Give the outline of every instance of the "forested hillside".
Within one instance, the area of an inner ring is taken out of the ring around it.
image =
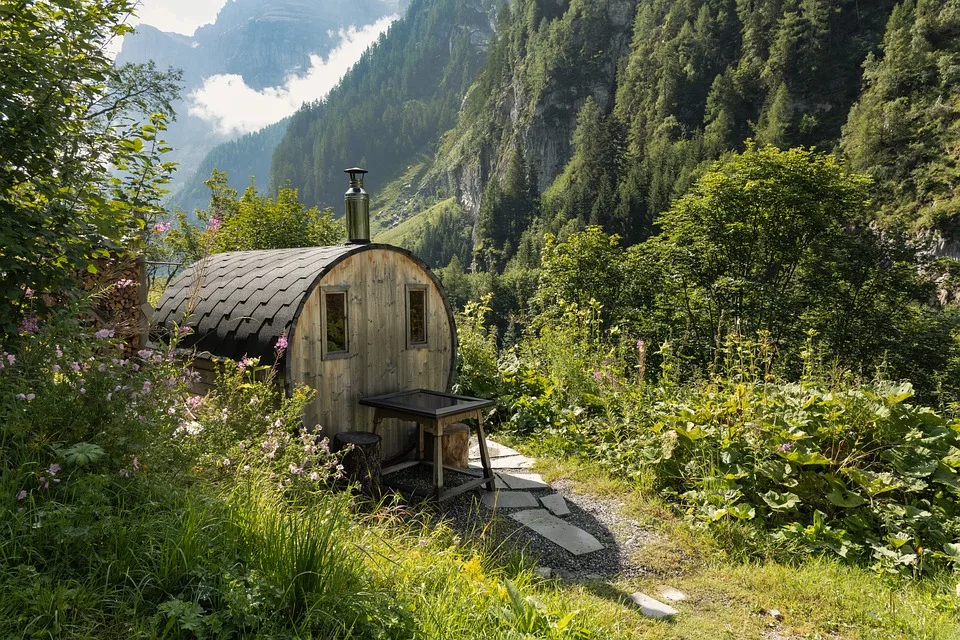
[[[276,185],[290,180],[308,204],[340,204],[344,188],[342,168],[360,163],[371,171],[369,187],[372,191],[404,171],[417,153],[431,149],[440,134],[454,125],[460,104],[480,65],[491,33],[491,19],[500,0],[418,0],[410,3],[406,16],[392,25],[389,31],[358,62],[324,101],[306,106],[292,117],[284,139],[274,153],[271,178]]]
[[[727,152],[742,150],[749,139],[783,148],[801,145],[839,153],[854,169],[877,178],[874,193],[886,221],[948,229],[957,209],[958,10],[956,2],[875,0],[805,1],[667,0],[519,0],[501,9],[483,67],[468,81],[478,56],[463,64],[469,40],[461,28],[461,41],[437,38],[436,17],[469,10],[448,1],[413,3],[409,21],[368,54],[328,103],[301,110],[274,159],[273,177],[291,180],[309,203],[340,201],[339,167],[365,159],[378,179],[388,181],[400,174],[412,150],[427,150],[447,128],[431,165],[414,188],[420,208],[454,196],[474,226],[475,267],[500,271],[523,243],[537,248],[542,231],[573,230],[593,222],[633,243],[656,233],[655,217],[686,191],[709,163]],[[412,56],[396,42],[416,24],[416,52],[433,48],[435,55]],[[536,231],[521,240],[522,232],[535,223]]]

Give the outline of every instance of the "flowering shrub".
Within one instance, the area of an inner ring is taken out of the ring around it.
[[[175,413],[181,418],[174,431],[174,441],[183,453],[198,466],[225,476],[263,469],[281,486],[292,491],[312,489],[339,478],[343,469],[337,456],[331,453],[328,438],[322,437],[320,425],[308,430],[302,423],[303,408],[312,398],[314,392],[306,387],[295,389],[292,395],[285,396],[277,383],[275,366],[261,365],[258,358],[244,358],[239,362],[225,361],[219,371],[215,390],[205,397],[188,395],[183,398]],[[285,346],[285,338],[278,346],[278,357]]]
[[[174,420],[170,412],[194,376],[184,363],[174,358],[172,350],[133,352],[127,344],[114,338],[113,329],[89,331],[77,325],[74,314],[66,313],[41,326],[33,324],[21,333],[16,346],[2,351],[0,366],[0,426],[5,444],[0,458],[9,467],[30,466],[48,471],[32,471],[40,487],[48,489],[65,463],[67,469],[99,463],[117,472],[134,473],[142,465],[163,467],[172,463],[169,448],[162,446],[164,435],[172,431]]]

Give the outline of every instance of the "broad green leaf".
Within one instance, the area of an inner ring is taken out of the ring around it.
[[[779,511],[793,510],[801,501],[796,494],[790,492],[780,493],[771,490],[761,495],[761,497],[770,508]]]
[[[816,451],[812,452],[788,451],[779,454],[784,458],[792,462],[802,466],[817,465],[828,465],[832,461]]]
[[[853,508],[861,506],[867,502],[864,498],[853,492],[836,489],[826,494],[826,498],[833,504],[840,507],[849,508]]]

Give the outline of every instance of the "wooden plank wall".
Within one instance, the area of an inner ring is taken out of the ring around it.
[[[288,354],[291,382],[295,385],[305,384],[317,390],[317,395],[305,411],[306,427],[320,426],[329,438],[342,431],[368,431],[372,429],[373,409],[357,405],[360,397],[419,388],[447,391],[453,359],[452,339],[454,328],[451,324],[439,290],[430,277],[417,263],[400,253],[387,250],[368,250],[351,255],[329,272],[305,303],[291,340]],[[322,360],[321,295],[324,286],[348,286],[348,323],[350,356]],[[427,285],[428,342],[426,347],[407,349],[406,304],[406,285]],[[383,456],[392,457],[412,443],[415,425],[387,419],[384,423]]]

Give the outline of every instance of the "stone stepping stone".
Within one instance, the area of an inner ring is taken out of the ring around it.
[[[636,592],[629,597],[640,610],[642,614],[648,617],[659,619],[669,618],[678,614],[678,610],[647,595],[641,592]]]
[[[578,556],[601,550],[605,547],[597,539],[587,532],[552,515],[546,509],[532,509],[511,514],[511,517],[557,545]]]
[[[511,448],[492,441],[489,438],[486,440],[488,452],[491,458],[495,458],[521,455],[519,452]],[[479,445],[475,437],[471,441],[469,452],[469,458],[472,460],[479,460],[480,456]]]
[[[520,455],[511,456],[496,458],[491,458],[491,467],[494,469],[527,469],[531,467],[534,461],[528,457]],[[481,469],[482,466],[479,460],[474,461],[470,460],[470,469]]]
[[[518,491],[504,491],[490,492],[484,491],[482,495],[482,499],[484,506],[491,509],[498,508],[508,509],[517,508],[527,508],[539,506],[537,500],[533,495],[528,492]]]
[[[545,507],[556,516],[565,516],[570,514],[570,510],[567,505],[565,500],[561,494],[551,494],[549,495],[540,497],[540,501],[543,505]]]
[[[498,476],[508,485],[510,489],[518,490],[541,489],[550,489],[549,485],[545,482],[539,474],[533,473],[499,473]]]
[[[682,592],[668,585],[663,584],[656,586],[657,595],[661,598],[675,602],[686,600],[688,596]]]

